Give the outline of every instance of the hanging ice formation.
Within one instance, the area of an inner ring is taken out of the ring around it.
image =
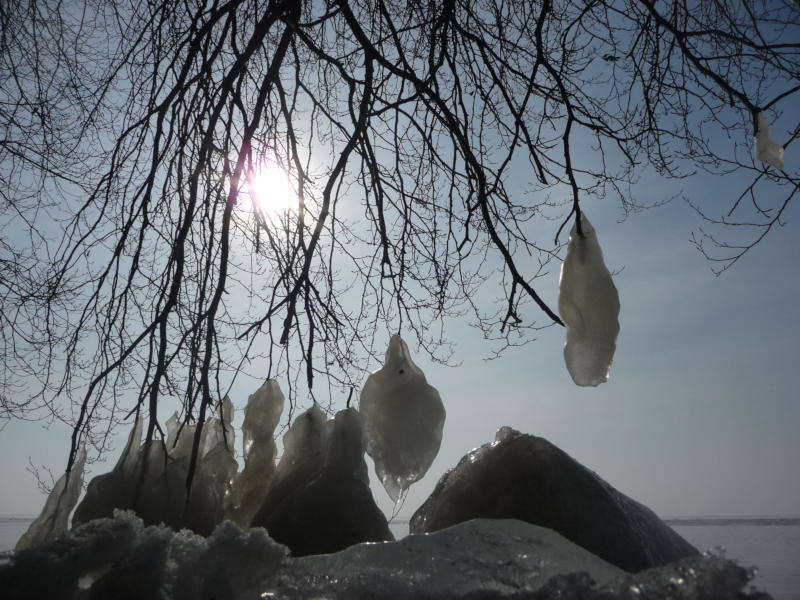
[[[273,436],[283,410],[285,399],[278,383],[274,380],[269,380],[249,397],[242,426],[244,467],[242,472],[236,477],[233,486],[230,512],[229,517],[240,526],[249,526],[256,512],[263,503],[275,471],[276,444]]]
[[[42,512],[31,524],[28,529],[17,542],[15,549],[17,551],[41,545],[52,541],[57,537],[66,532],[69,516],[78,500],[82,486],[84,465],[86,457],[86,449],[81,445],[76,455],[75,460],[70,471],[61,476],[49,494]]]
[[[427,383],[424,373],[413,362],[406,344],[399,335],[393,335],[386,353],[384,367],[370,375],[361,392],[359,409],[363,419],[366,448],[375,463],[376,473],[390,497],[396,502],[410,485],[423,477],[435,458],[439,450],[445,418],[444,406],[437,390]]]
[[[580,386],[596,386],[607,381],[615,349],[619,327],[618,318],[620,307],[618,292],[604,263],[602,252],[594,229],[585,216],[581,214],[581,221],[583,237],[579,236],[574,225],[571,233],[566,257],[562,265],[559,287],[559,312],[567,328],[564,355],[567,368],[574,382]]]
[[[763,113],[759,112],[757,116],[757,124],[755,134],[755,139],[756,155],[757,159],[773,166],[783,171],[784,165],[784,148],[776,143],[771,135],[769,126]]]

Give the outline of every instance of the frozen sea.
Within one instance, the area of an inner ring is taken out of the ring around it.
[[[727,519],[684,518],[665,521],[687,540],[702,551],[723,548],[727,558],[735,559],[741,566],[758,568],[754,583],[757,587],[770,593],[775,600],[800,600],[800,518],[731,518]],[[33,519],[26,516],[0,515],[0,563],[2,563],[2,554],[12,549]],[[408,533],[408,520],[394,520],[389,524],[397,539]]]

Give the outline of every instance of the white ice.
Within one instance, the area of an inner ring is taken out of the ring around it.
[[[367,451],[374,461],[376,473],[390,497],[396,502],[410,485],[424,476],[439,451],[445,418],[445,409],[437,390],[428,384],[422,370],[412,361],[407,345],[399,335],[393,335],[388,347],[383,368],[370,375],[361,392],[359,409],[363,420]]]
[[[620,309],[619,296],[610,274],[603,261],[603,255],[594,229],[583,213],[581,219],[583,237],[579,236],[574,225],[572,229],[566,257],[562,265],[559,288],[559,311],[567,329],[564,356],[567,368],[574,382],[580,386],[596,386],[607,381],[615,349],[619,326],[618,317]]]
[[[67,531],[69,517],[75,507],[82,489],[83,471],[86,458],[86,449],[81,445],[76,454],[75,460],[70,471],[63,474],[56,483],[49,495],[41,513],[31,524],[27,530],[17,542],[15,549],[17,551],[41,545],[50,542]]]
[[[755,133],[755,141],[756,155],[757,159],[773,166],[783,171],[784,165],[784,148],[775,142],[770,132],[770,129],[763,112],[759,112],[757,119],[757,129]]]

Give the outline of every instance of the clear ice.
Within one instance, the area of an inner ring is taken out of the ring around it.
[[[49,495],[41,513],[31,524],[27,530],[18,541],[15,547],[16,551],[37,546],[50,542],[67,531],[69,516],[78,500],[82,488],[83,472],[86,456],[86,450],[82,445],[78,450],[74,462],[70,471],[63,474],[56,483]]]
[[[784,165],[784,148],[775,142],[770,132],[770,129],[763,112],[759,112],[757,118],[757,129],[755,133],[755,139],[756,155],[757,159],[773,166],[783,171]]]
[[[610,274],[603,261],[603,254],[594,229],[583,213],[581,219],[583,237],[578,235],[575,225],[572,229],[566,257],[562,265],[559,287],[559,311],[567,329],[564,356],[567,368],[574,382],[580,386],[596,386],[607,381],[615,349],[619,326],[618,317],[620,309],[619,296]]]
[[[284,407],[285,399],[278,383],[274,380],[269,380],[253,394],[249,396],[242,427],[244,468],[236,477],[233,486],[229,512],[227,516],[241,526],[248,526],[255,514],[263,503],[275,472],[275,459],[277,450],[273,435]]]
[[[407,345],[399,335],[392,335],[386,354],[384,367],[369,376],[361,392],[359,409],[363,420],[367,451],[374,461],[376,473],[390,497],[396,502],[410,485],[422,478],[429,468],[439,451],[445,418],[445,409],[437,390],[428,384],[422,370],[412,361]]]

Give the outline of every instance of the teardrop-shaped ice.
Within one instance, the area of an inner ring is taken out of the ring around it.
[[[438,391],[427,383],[424,373],[412,360],[407,345],[399,335],[393,335],[390,340],[383,368],[370,375],[361,392],[359,410],[363,419],[367,451],[374,461],[376,473],[391,498],[396,502],[410,485],[422,478],[429,468],[439,451],[445,418],[445,410]]]
[[[596,386],[607,381],[615,349],[619,326],[618,317],[620,309],[619,296],[610,274],[603,261],[603,255],[594,229],[586,217],[581,215],[583,237],[578,235],[575,225],[572,229],[566,257],[562,265],[559,287],[559,312],[567,328],[564,355],[567,368],[574,382],[580,386]]]
[[[771,135],[769,126],[763,112],[759,112],[757,118],[757,128],[755,134],[755,138],[756,156],[758,160],[769,164],[781,170],[784,168],[784,148],[776,143]]]

